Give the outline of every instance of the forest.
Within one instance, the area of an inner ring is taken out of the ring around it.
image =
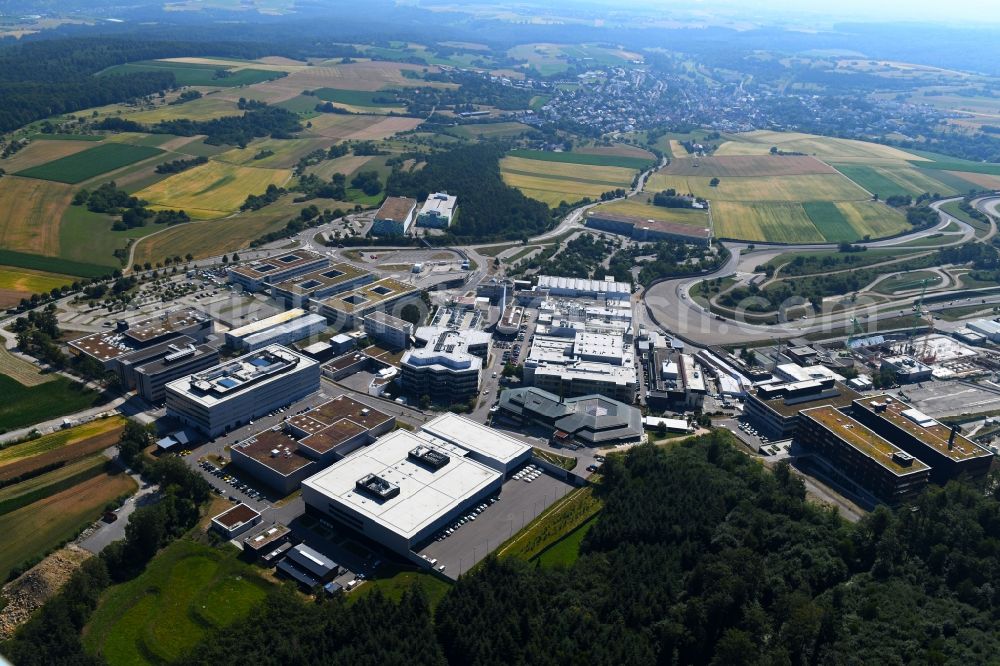
[[[553,218],[546,204],[528,198],[518,190],[506,184],[501,177],[499,161],[503,154],[502,148],[493,144],[476,144],[428,155],[423,169],[406,172],[394,169],[385,188],[390,196],[409,196],[423,202],[429,193],[445,191],[458,197],[458,212],[450,231],[457,237],[487,237],[518,238],[540,234],[547,230]]]
[[[142,60],[170,57],[215,54],[232,56],[257,57],[262,46],[245,44],[158,41],[94,37],[33,41],[0,49],[0,132],[6,132],[46,117],[146,96],[174,86],[174,76],[169,73],[134,73],[117,76],[93,76],[110,66]]]
[[[503,663],[560,664],[827,664],[986,663],[1000,650],[1000,635],[993,629],[1000,612],[1000,507],[996,494],[956,482],[926,491],[914,504],[893,512],[883,506],[853,525],[841,519],[834,510],[807,501],[803,482],[785,463],[768,470],[736,449],[730,433],[718,430],[667,449],[647,445],[608,459],[596,491],[605,506],[581,545],[579,559],[569,567],[543,568],[514,559],[489,558],[457,582],[434,611],[418,587],[394,603],[377,592],[349,605],[341,598],[305,603],[288,588],[272,593],[246,621],[209,637],[181,662],[192,666],[253,663],[262,666],[300,664],[452,664],[470,666]],[[188,502],[200,496],[178,475],[173,508],[144,539],[130,523],[126,545],[80,570],[66,589],[8,643],[0,647],[20,665],[100,663],[80,652],[78,633],[92,609],[101,584],[135,574],[107,567],[132,548],[139,566],[150,557],[149,548],[191,521]],[[160,478],[179,473],[184,464],[154,471]],[[247,640],[247,627],[254,627],[254,640]],[[136,444],[124,448],[133,457]]]

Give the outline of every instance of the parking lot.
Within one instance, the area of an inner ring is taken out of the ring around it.
[[[557,500],[572,490],[573,486],[546,473],[541,473],[531,481],[510,479],[503,486],[497,502],[489,505],[472,520],[468,520],[449,536],[429,543],[417,553],[437,561],[437,567],[445,566],[444,574],[452,578],[458,577],[516,533]]]

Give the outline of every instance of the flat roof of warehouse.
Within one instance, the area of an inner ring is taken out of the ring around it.
[[[476,453],[504,463],[508,463],[527,452],[530,447],[525,443],[499,431],[457,414],[449,412],[441,415],[423,425],[421,429],[434,436]]]
[[[404,430],[397,430],[305,480],[302,484],[351,509],[371,521],[406,538],[410,538],[502,478],[500,473],[464,455],[460,450]],[[356,483],[369,475],[376,475],[386,484],[400,489],[397,495],[384,500],[357,488]],[[409,452],[419,447],[432,448],[448,456],[449,460],[443,467],[435,470],[411,460]]]

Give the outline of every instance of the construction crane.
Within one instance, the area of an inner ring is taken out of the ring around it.
[[[852,334],[848,337],[847,344],[848,350],[853,349],[853,342],[858,339],[865,337],[866,333],[860,323],[856,316],[851,319],[853,330]]]
[[[921,291],[913,307],[914,314],[913,325],[911,329],[908,346],[910,355],[915,353],[913,341],[917,333],[921,323],[922,318],[923,302],[926,292],[927,286],[930,280],[926,278],[920,281],[921,287]]]

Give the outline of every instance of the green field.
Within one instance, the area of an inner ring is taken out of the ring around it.
[[[530,130],[530,127],[518,122],[502,122],[498,123],[479,123],[475,124],[461,125],[450,130],[455,135],[470,139],[487,139],[516,137]]]
[[[79,183],[102,174],[156,156],[164,151],[151,146],[135,146],[127,144],[108,143],[19,172],[19,176],[72,184]]]
[[[317,98],[326,101],[354,106],[379,108],[384,107],[401,107],[405,104],[396,98],[395,94],[390,92],[349,90],[332,88],[321,88],[314,91]]]
[[[53,134],[38,133],[30,135],[30,140],[63,140],[86,141],[101,141],[104,137],[100,135],[65,134],[61,133]]]
[[[73,538],[85,527],[100,517],[108,504],[123,495],[134,492],[137,486],[134,480],[124,473],[113,474],[101,473],[76,484],[69,488],[47,496],[28,505],[0,516],[0,531],[3,535],[5,547],[0,549],[0,579],[6,579],[13,568],[36,560],[66,541]]]
[[[213,548],[183,538],[173,543],[153,559],[145,571],[135,579],[106,590],[84,633],[84,645],[87,651],[100,656],[113,666],[170,663],[179,659],[211,631],[225,628],[245,618],[252,608],[263,601],[272,585],[255,574],[250,566],[237,559],[238,552],[231,547]]]
[[[859,235],[844,216],[838,207],[833,202],[804,202],[803,208],[809,218],[827,241],[834,242],[859,240]]]
[[[865,189],[883,199],[893,196],[917,196],[925,192],[946,195],[954,194],[957,189],[935,177],[932,177],[922,170],[905,166],[896,167],[854,164],[835,165],[839,171]]]
[[[0,433],[56,418],[94,406],[98,397],[97,393],[70,379],[60,376],[49,382],[33,387],[26,387],[6,376],[0,374]]]
[[[73,261],[55,257],[50,257],[0,249],[0,265],[90,278],[97,277],[102,277],[110,274],[109,267],[95,264]]]
[[[596,166],[621,167],[640,171],[652,165],[653,161],[635,157],[593,154],[574,152],[556,152],[521,149],[509,151],[508,156],[542,161]]]
[[[176,84],[180,86],[214,86],[227,87],[244,86],[276,79],[284,75],[282,72],[260,70],[251,68],[236,70],[208,64],[192,64],[152,60],[124,64],[109,68],[100,73],[101,76],[116,75],[143,72],[168,72],[174,75]],[[216,76],[219,71],[225,71],[229,74],[222,77]]]

